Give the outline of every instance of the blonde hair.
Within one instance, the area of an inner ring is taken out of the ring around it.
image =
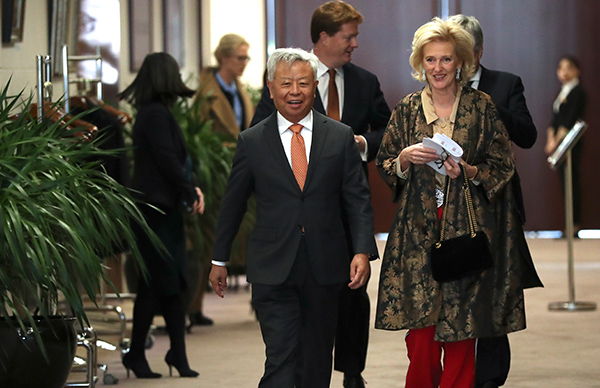
[[[449,42],[453,44],[457,58],[462,64],[460,75],[458,82],[462,84],[468,81],[475,74],[474,44],[474,40],[471,34],[455,22],[449,21],[444,21],[437,17],[420,27],[415,33],[412,44],[412,52],[409,59],[410,64],[413,69],[412,77],[420,81],[427,81],[423,74],[424,47],[429,43],[434,42]]]
[[[231,33],[222,36],[216,49],[215,50],[214,55],[218,63],[221,64],[223,58],[231,56],[236,49],[242,45],[246,45],[249,46],[249,43],[241,36],[237,34]]]

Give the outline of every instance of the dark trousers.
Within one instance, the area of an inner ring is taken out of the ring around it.
[[[353,290],[346,286],[342,287],[339,298],[339,302],[338,321],[335,342],[335,358],[334,369],[350,376],[358,375],[364,370],[366,361],[367,351],[369,336],[370,312],[370,301],[367,292],[367,287],[368,283],[358,289]]]
[[[305,243],[303,238],[293,267],[288,278],[284,283],[276,285],[252,284],[252,303],[257,315],[266,349],[266,358],[264,374],[259,384],[259,388],[291,388],[296,387],[327,388],[330,384],[332,369],[332,355],[337,318],[338,302],[338,294],[343,285],[321,285],[317,283],[311,269]]]
[[[504,385],[508,375],[510,367],[510,362],[511,356],[508,335],[502,336],[477,339],[476,356],[476,388],[487,382],[492,382],[500,386]]]

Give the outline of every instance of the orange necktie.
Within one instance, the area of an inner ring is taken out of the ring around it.
[[[335,77],[336,73],[335,69],[329,69],[328,72],[330,76],[328,90],[328,99],[327,116],[333,119],[338,121],[340,120],[339,103],[339,97],[337,87],[335,81]]]
[[[296,179],[302,191],[303,190],[306,178],[308,165],[304,140],[300,133],[303,127],[301,124],[294,124],[290,126],[290,130],[294,133],[291,142],[291,150],[292,168]]]

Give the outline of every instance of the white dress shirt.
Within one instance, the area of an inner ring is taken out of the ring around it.
[[[328,105],[328,88],[330,79],[330,75],[328,72],[329,68],[319,60],[318,63],[317,75],[317,79],[319,82],[317,87],[325,110]],[[336,73],[335,81],[338,92],[339,102],[339,108],[340,116],[341,118],[343,110],[344,104],[344,72],[342,67],[335,69]]]
[[[325,110],[328,105],[328,89],[330,77],[328,72],[329,68],[319,60],[318,63],[317,76],[318,84],[317,88]],[[336,74],[335,82],[338,91],[340,119],[343,115],[345,90],[344,83],[344,72],[343,67],[335,68]],[[365,151],[360,152],[361,160],[365,162],[367,161],[369,146],[365,136],[358,135],[364,139],[365,143]]]
[[[471,82],[471,87],[474,89],[478,89],[482,72],[482,70],[481,66],[479,66],[477,71],[473,77],[468,81]]]
[[[553,109],[554,113],[558,113],[559,112],[560,106],[566,99],[569,93],[579,84],[579,80],[578,78],[574,78],[574,79],[566,83],[562,86],[561,90],[558,95],[553,104]]]

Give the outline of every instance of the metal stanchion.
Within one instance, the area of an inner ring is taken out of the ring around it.
[[[581,302],[575,301],[574,261],[573,252],[573,198],[572,175],[572,161],[571,150],[567,150],[564,167],[565,175],[564,183],[565,189],[565,210],[567,242],[568,258],[568,275],[569,297],[569,301],[561,302],[550,302],[547,308],[551,311],[591,311],[596,310],[596,303],[592,302]]]

